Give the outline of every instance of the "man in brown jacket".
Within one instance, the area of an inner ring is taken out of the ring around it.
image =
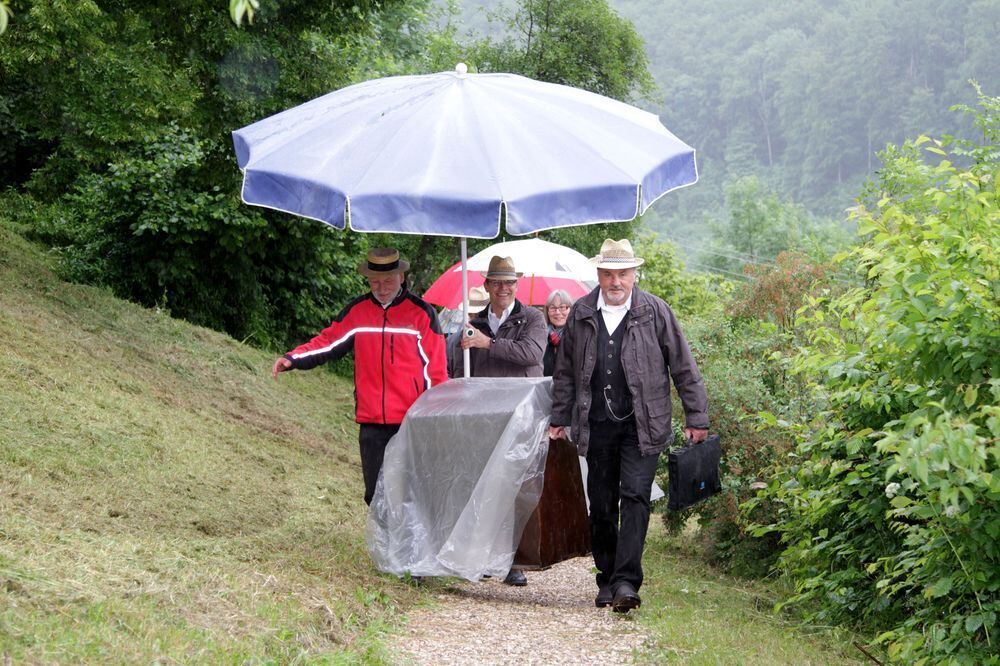
[[[546,344],[547,332],[544,317],[538,309],[524,306],[516,297],[518,286],[517,279],[523,274],[516,271],[512,259],[494,256],[484,276],[484,286],[489,296],[487,308],[471,319],[460,343],[462,349],[470,349],[471,377],[543,377],[542,359]],[[448,372],[451,377],[462,377],[464,372],[463,353],[457,349]]]
[[[483,273],[485,280],[484,286],[489,296],[489,303],[483,311],[471,319],[461,338],[461,347],[470,349],[470,375],[474,377],[543,377],[543,357],[547,334],[544,317],[538,309],[524,306],[516,297],[518,285],[517,280],[523,274],[516,271],[511,257],[493,256],[487,272]],[[461,377],[464,373],[462,350],[456,350],[449,371],[451,377]],[[510,585],[521,586],[527,585],[527,578],[521,570],[511,569],[503,582]]]
[[[588,466],[587,490],[590,502],[591,544],[598,575],[596,605],[624,613],[640,605],[639,589],[643,579],[641,558],[649,522],[651,488],[659,455],[672,441],[670,381],[674,382],[685,412],[687,437],[697,443],[707,438],[708,404],[704,383],[674,314],[664,301],[635,287],[635,269],[645,261],[636,257],[628,240],[606,240],[592,261],[598,269],[598,288],[575,303],[563,332],[553,378],[553,408],[549,435],[554,439],[565,437],[567,425],[581,455],[586,455]]]

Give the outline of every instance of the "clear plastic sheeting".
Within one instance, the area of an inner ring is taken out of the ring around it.
[[[551,378],[466,378],[451,380],[424,393],[409,410],[399,430],[388,445],[368,519],[366,544],[377,569],[399,575],[434,576],[457,576],[474,582],[485,575],[504,576],[511,567],[523,529],[541,496],[548,443],[547,431],[551,410]]]

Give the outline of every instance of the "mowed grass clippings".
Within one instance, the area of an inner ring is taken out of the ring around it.
[[[421,593],[373,570],[363,544],[365,515],[350,383],[322,371],[286,374],[278,384],[269,378],[273,356],[244,346],[225,336],[116,299],[103,290],[61,283],[51,274],[40,251],[0,224],[0,661],[69,663],[202,662],[253,663],[384,663],[380,639],[399,609],[415,602]]]
[[[703,563],[691,550],[694,546],[682,536],[669,536],[655,514],[652,520],[643,560],[645,579],[641,593],[643,605],[636,619],[648,627],[655,638],[654,644],[640,659],[643,663],[712,664],[793,664],[798,665],[861,664],[864,656],[852,645],[851,637],[827,628],[810,628],[775,612],[774,607],[779,595],[766,582],[738,579],[723,574]]]

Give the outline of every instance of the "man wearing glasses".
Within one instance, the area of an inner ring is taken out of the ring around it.
[[[485,278],[485,288],[489,296],[488,307],[471,319],[461,338],[461,348],[470,350],[470,375],[474,377],[543,377],[542,359],[546,343],[546,324],[542,313],[531,307],[526,307],[516,299],[518,284],[517,279],[523,274],[516,271],[511,257],[493,256],[488,271],[482,274]],[[461,378],[464,374],[464,353],[455,353],[449,375]],[[527,584],[526,576],[519,570],[511,569],[504,581],[508,585],[523,586]]]
[[[488,306],[472,319],[461,340],[461,349],[470,349],[471,377],[542,377],[542,358],[546,343],[546,326],[543,315],[534,308],[524,306],[516,297],[520,272],[516,272],[512,259],[495,256],[491,259],[488,271],[482,274],[485,278],[485,288],[489,296]],[[453,377],[463,377],[463,354],[456,354],[449,374]]]

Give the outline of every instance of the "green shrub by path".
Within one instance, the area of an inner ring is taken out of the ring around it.
[[[818,408],[815,418],[802,425],[802,438],[764,495],[780,508],[776,521],[758,531],[777,530],[786,546],[780,565],[797,588],[795,600],[818,621],[859,623],[880,628],[891,659],[903,663],[999,663],[1000,659],[1000,371],[1000,158],[1000,99],[981,95],[981,108],[976,117],[983,139],[980,144],[923,138],[886,151],[878,189],[854,212],[865,240],[844,258],[855,263],[866,285],[835,297],[815,296],[798,320],[813,328],[797,359],[798,372],[810,381]]]
[[[766,352],[770,351],[775,335],[744,327],[735,328],[723,316],[694,319],[685,328],[709,393],[711,431],[721,436],[724,455],[721,464],[723,492],[682,512],[664,511],[661,519],[671,532],[678,533],[692,518],[696,518],[701,528],[692,538],[700,545],[704,559],[731,572],[746,575],[765,575],[774,554],[774,544],[768,538],[754,540],[745,533],[739,504],[754,493],[750,486],[759,479],[760,472],[773,462],[775,456],[787,448],[787,440],[759,430],[750,417],[758,411],[774,409],[776,402],[766,383]],[[666,455],[660,462],[661,485],[668,485]],[[678,422],[675,446],[684,445]]]
[[[792,438],[773,423],[762,426],[758,413],[777,413],[783,421],[808,409],[801,383],[787,372],[787,355],[796,347],[798,334],[791,320],[804,295],[823,282],[827,270],[794,253],[782,253],[774,265],[747,266],[747,273],[755,279],[732,287],[724,301],[717,292],[714,309],[702,311],[702,315],[685,320],[685,330],[709,390],[712,431],[722,436],[723,458],[721,463],[723,492],[682,512],[664,512],[661,519],[670,531],[677,532],[695,517],[701,528],[693,537],[700,544],[704,559],[735,575],[766,576],[781,548],[774,533],[754,537],[747,529],[749,521],[772,522],[773,507],[759,502],[749,519],[740,506],[756,494],[755,488],[768,474],[768,469],[792,447]],[[665,458],[660,465],[660,478],[665,486],[668,482]],[[678,423],[677,446],[683,445]]]
[[[61,283],[50,273],[41,251],[0,223],[0,513],[0,654],[14,663],[150,663],[160,659],[206,663],[385,663],[380,637],[422,593],[373,570],[363,544],[364,515],[350,384],[327,372],[293,373],[276,384],[268,375],[273,356],[242,345],[225,336],[116,299],[100,289]]]
[[[724,453],[722,468],[724,492],[683,512],[668,512],[663,503],[655,506],[670,533],[677,533],[693,517],[697,517],[703,529],[693,537],[701,546],[701,556],[714,564],[724,565],[730,572],[765,575],[776,549],[771,538],[751,539],[745,533],[738,505],[752,493],[750,486],[785,442],[781,439],[774,441],[754,427],[747,417],[763,410],[774,409],[775,400],[768,389],[765,351],[770,351],[777,337],[773,331],[762,332],[749,326],[734,325],[723,309],[735,286],[717,276],[693,275],[683,271],[684,264],[674,243],[662,242],[647,234],[637,241],[636,251],[646,262],[640,270],[640,287],[666,300],[679,317],[709,392],[710,420],[713,432],[721,435]],[[657,477],[661,487],[668,487],[667,458],[664,454],[658,466]],[[684,446],[682,422],[675,419],[674,447]],[[684,414],[679,403],[674,414]]]

